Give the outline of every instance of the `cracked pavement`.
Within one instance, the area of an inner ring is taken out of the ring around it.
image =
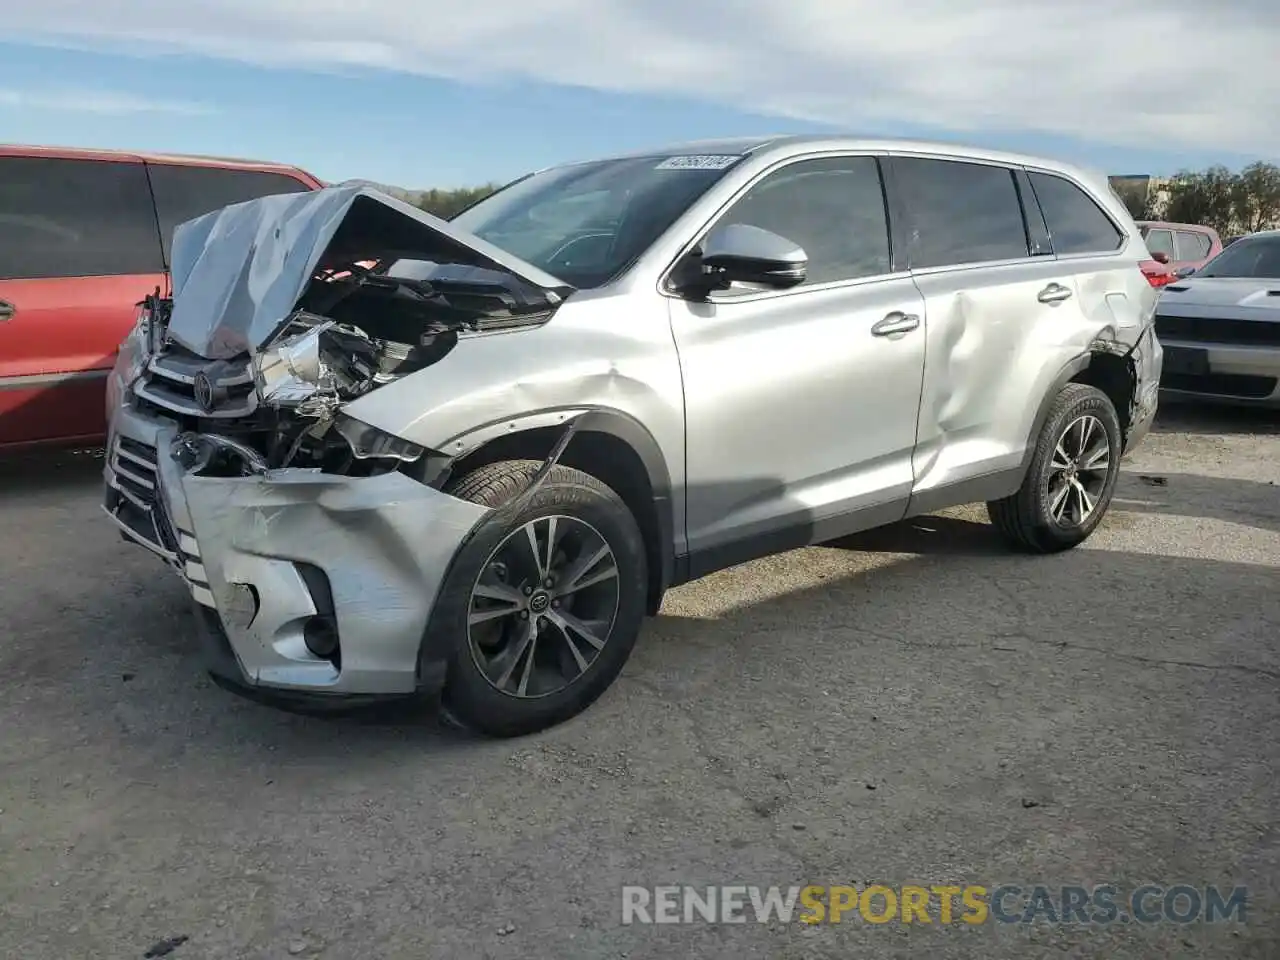
[[[1127,464],[1110,517],[1084,548],[1048,559],[1010,555],[996,542],[980,508],[970,507],[732,569],[672,592],[615,687],[581,718],[541,735],[507,743],[468,739],[403,709],[344,719],[301,718],[242,701],[212,686],[200,672],[185,591],[149,554],[121,543],[97,510],[99,461],[84,453],[0,464],[0,677],[0,956],[135,958],[168,939],[174,960],[281,958],[610,958],[1091,957],[1265,958],[1280,955],[1278,788],[1280,749],[1280,420],[1273,414],[1166,407],[1152,436]],[[1248,924],[928,927],[896,924],[621,926],[622,884],[999,883],[1093,884],[1248,884]]]

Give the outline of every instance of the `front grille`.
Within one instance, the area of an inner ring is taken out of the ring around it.
[[[195,599],[204,606],[213,607],[214,603],[198,544],[193,534],[174,525],[169,516],[159,486],[156,448],[124,436],[114,439],[108,454],[108,480],[103,507],[134,537],[181,569]]]
[[[256,407],[256,395],[252,371],[247,359],[216,362],[207,360],[172,344],[151,359],[143,376],[135,387],[135,395],[143,402],[165,411],[193,417],[217,419],[243,417],[253,413]],[[210,410],[204,409],[197,401],[195,393],[196,375],[202,372],[208,376],[217,393],[215,406]]]
[[[1157,336],[1162,339],[1190,341],[1188,342],[1280,347],[1280,321],[1228,319],[1171,316],[1157,313],[1155,321]]]
[[[175,553],[170,538],[164,535],[157,520],[157,454],[154,447],[132,439],[117,436],[107,453],[108,482],[105,493],[104,508],[135,537],[157,552],[167,555]]]
[[[155,447],[126,437],[117,437],[111,451],[109,464],[117,480],[117,488],[126,499],[138,509],[150,511],[156,499],[157,453]]]
[[[1168,389],[1208,395],[1246,399],[1267,399],[1275,392],[1278,381],[1275,377],[1248,375],[1220,374],[1197,375],[1179,374],[1165,374],[1161,379],[1161,386]]]

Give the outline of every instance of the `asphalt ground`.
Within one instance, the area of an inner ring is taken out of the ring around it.
[[[409,710],[318,720],[247,703],[213,686],[201,672],[184,588],[150,554],[122,543],[98,509],[100,460],[91,454],[19,459],[0,465],[0,952],[14,958],[134,958],[154,947],[177,960],[277,958],[617,958],[1092,957],[1280,957],[1280,574],[1280,416],[1165,407],[1149,440],[1128,463],[1110,517],[1082,549],[1038,559],[1006,553],[976,506],[739,567],[673,591],[617,683],[586,715],[542,735],[509,742],[469,739]],[[1068,923],[869,923],[855,909],[840,922],[622,924],[623,885],[867,885],[1096,885],[1248,887],[1245,922]]]

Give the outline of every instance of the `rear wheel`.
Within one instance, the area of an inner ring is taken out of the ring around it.
[[[987,504],[989,516],[997,530],[1012,546],[1033,552],[1046,553],[1070,549],[1087,539],[1104,517],[1112,499],[1118,475],[1123,441],[1118,417],[1110,399],[1095,387],[1071,382],[1057,396],[1046,419],[1021,488],[1011,496]]]
[[[497,509],[461,551],[443,588],[430,629],[448,631],[451,654],[442,705],[453,721],[491,736],[517,736],[546,728],[582,712],[611,685],[631,653],[644,616],[647,577],[643,538],[628,508],[613,490],[586,473],[557,465],[528,502],[514,511]],[[509,461],[483,466],[450,485],[449,492],[460,498],[498,508],[526,489],[541,465],[534,461]]]

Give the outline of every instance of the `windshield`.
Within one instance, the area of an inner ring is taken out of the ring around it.
[[[1234,243],[1198,271],[1197,276],[1206,277],[1254,279],[1280,279],[1280,235],[1263,237],[1243,238]]]
[[[604,285],[627,269],[691,204],[724,176],[742,156],[648,156],[560,166],[520,179],[456,216],[451,223],[501,248],[580,289]]]

